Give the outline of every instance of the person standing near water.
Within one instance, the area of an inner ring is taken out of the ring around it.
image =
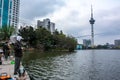
[[[14,71],[14,75],[17,75],[18,72],[20,67],[20,63],[23,55],[21,45],[22,47],[21,43],[21,39],[17,38],[15,43],[14,44],[14,48],[15,58],[15,62]]]
[[[7,41],[6,41],[3,46],[3,51],[5,59],[6,61],[8,58],[10,53],[9,49],[10,50],[9,46]]]
[[[2,65],[2,59],[3,51],[4,50],[0,49],[0,65]]]

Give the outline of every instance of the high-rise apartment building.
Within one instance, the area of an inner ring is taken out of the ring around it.
[[[83,39],[83,46],[87,48],[90,47],[91,47],[91,40],[89,39]]]
[[[51,32],[51,33],[55,32],[55,23],[51,22],[50,19],[46,18],[48,19],[44,19],[43,21],[38,20],[37,23],[37,27],[41,27],[40,26],[45,28]]]
[[[0,0],[0,27],[11,26],[15,26],[13,27],[17,28],[19,20],[19,12],[20,0]]]
[[[120,39],[116,40],[114,40],[115,47],[120,47]]]

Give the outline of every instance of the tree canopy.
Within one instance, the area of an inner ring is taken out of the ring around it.
[[[15,29],[13,26],[5,26],[1,28],[0,29],[0,40],[8,40],[13,33],[14,33]]]
[[[22,36],[24,42],[26,42],[29,47],[33,47],[44,50],[44,51],[53,49],[64,50],[74,51],[74,48],[75,50],[77,43],[77,41],[74,37],[70,36],[66,36],[61,30],[60,32],[57,30],[51,34],[51,32],[46,29],[42,27],[40,27],[36,29],[35,29],[31,26],[27,26],[23,28],[20,28],[19,31],[19,35]]]

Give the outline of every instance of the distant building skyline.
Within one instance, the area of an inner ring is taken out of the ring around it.
[[[37,27],[41,27],[40,26],[45,28],[51,32],[51,33],[55,32],[55,23],[51,22],[50,19],[46,18],[47,19],[43,19],[43,21],[37,20]]]
[[[18,27],[19,17],[19,12],[20,0],[0,0],[0,27],[10,26],[14,26],[16,29]]]

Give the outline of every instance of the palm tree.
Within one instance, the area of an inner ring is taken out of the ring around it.
[[[1,28],[0,29],[0,40],[8,40],[13,33],[14,31],[15,33],[15,28],[12,26],[5,26]]]

